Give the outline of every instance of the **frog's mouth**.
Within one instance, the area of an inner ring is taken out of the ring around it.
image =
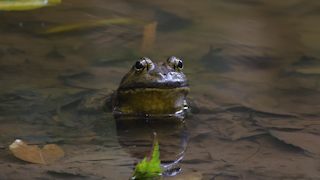
[[[176,81],[178,82],[174,82],[158,83],[147,83],[149,84],[143,83],[137,83],[133,86],[121,86],[117,89],[120,91],[136,90],[151,89],[181,89],[179,88],[184,89],[189,88],[189,86],[188,82],[184,82]]]

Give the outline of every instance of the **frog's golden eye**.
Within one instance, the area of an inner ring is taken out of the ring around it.
[[[183,64],[181,60],[173,56],[171,57],[169,57],[166,62],[165,64],[169,66],[175,70],[180,71],[183,69]]]
[[[183,64],[181,60],[179,60],[176,67],[177,69],[178,67],[181,71],[183,68]]]
[[[138,61],[137,61],[135,65],[135,68],[138,70],[144,68],[144,66],[142,62]]]
[[[145,70],[148,71],[154,68],[154,64],[153,63],[149,58],[143,57],[141,58],[136,62],[134,66],[137,72],[141,72]]]

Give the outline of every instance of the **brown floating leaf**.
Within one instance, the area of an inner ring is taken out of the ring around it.
[[[143,52],[147,52],[151,50],[152,50],[154,44],[156,32],[157,24],[157,22],[154,22],[149,24],[145,26],[144,25],[143,39],[142,50]]]
[[[25,161],[31,162],[39,164],[51,164],[57,160],[64,156],[64,151],[58,146],[54,144],[45,145],[41,150],[37,145],[29,145],[28,147],[27,143],[19,139],[16,140],[16,141],[12,143],[9,147],[10,149],[16,157]]]

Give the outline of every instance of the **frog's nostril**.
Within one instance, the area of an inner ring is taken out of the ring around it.
[[[163,77],[164,79],[166,74],[164,74],[157,72],[159,73],[155,73],[155,77],[160,78],[162,79]]]

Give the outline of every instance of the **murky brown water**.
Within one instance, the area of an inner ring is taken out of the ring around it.
[[[273,1],[267,0],[183,1],[88,1],[62,0],[61,5],[29,11],[0,11],[0,87],[0,180],[15,179],[128,179],[133,173],[134,164],[150,153],[154,130],[158,131],[161,157],[166,164],[180,160],[180,164],[173,167],[174,174],[181,166],[181,172],[174,178],[196,172],[201,173],[204,179],[226,180],[241,179],[320,179],[320,90],[319,86],[320,70],[320,2],[316,0],[297,0]],[[193,98],[200,111],[179,124],[168,123],[143,125],[130,125],[116,123],[112,114],[75,114],[75,108],[83,96],[103,88],[115,90],[123,76],[140,56],[147,56],[156,61],[162,61],[173,55],[182,59],[185,67],[183,71],[189,79],[191,91],[189,97]],[[65,157],[50,165],[41,165],[25,162],[14,157],[8,146],[18,138],[32,144],[43,145],[53,143],[58,145],[66,152]],[[102,26],[50,34],[43,34],[47,29],[79,23],[88,24],[111,18],[132,18],[136,22]],[[150,50],[142,49],[144,25],[158,21],[155,42]]]

